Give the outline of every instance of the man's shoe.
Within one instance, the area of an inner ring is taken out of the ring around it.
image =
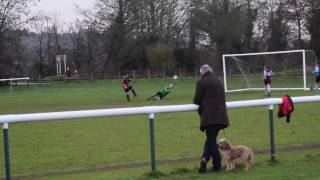
[[[211,172],[221,172],[222,171],[221,167],[212,167]]]
[[[206,168],[207,162],[203,160],[201,160],[200,163],[199,173],[203,174],[206,173]]]

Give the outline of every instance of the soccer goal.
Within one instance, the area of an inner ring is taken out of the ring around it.
[[[293,50],[289,51],[280,51],[256,53],[234,54],[224,54],[222,57],[223,62],[224,84],[225,92],[227,92],[258,90],[264,90],[264,84],[262,79],[264,66],[270,67],[273,72],[271,90],[307,90],[314,85],[314,75],[312,74],[315,64],[318,60],[316,54],[311,50]]]

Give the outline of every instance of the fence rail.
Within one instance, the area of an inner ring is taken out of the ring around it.
[[[12,78],[4,79],[0,79],[0,82],[8,81],[12,81],[25,80],[30,80],[30,78],[28,77],[24,77],[22,78]]]
[[[10,91],[11,93],[13,89],[12,85],[13,87],[13,82],[15,82],[17,86],[19,80],[20,81],[27,81],[27,85],[29,86],[29,83],[30,77],[23,77],[21,78],[12,78],[4,79],[0,79],[0,82],[4,82],[9,81],[10,87]]]
[[[154,138],[154,115],[157,113],[164,113],[181,112],[196,111],[198,108],[198,106],[194,104],[187,104],[185,105],[178,105],[156,106],[135,107],[127,108],[104,109],[96,110],[70,111],[60,112],[38,113],[26,114],[22,114],[0,115],[0,123],[3,124],[4,149],[5,157],[6,175],[6,179],[10,180],[10,171],[9,148],[9,140],[8,135],[9,123],[16,123],[34,121],[61,120],[95,117],[121,116],[126,115],[141,115],[148,114],[150,123],[150,135],[151,157],[151,164],[152,172],[156,171],[155,145]],[[226,103],[227,108],[239,108],[248,107],[267,106],[269,112],[270,134],[271,156],[273,160],[275,157],[274,137],[273,128],[273,106],[277,105],[282,103],[282,98],[265,98],[267,99],[262,99],[239,101],[234,101]],[[293,103],[301,103],[320,102],[320,96],[303,96],[299,97],[292,97]]]
[[[163,113],[178,112],[197,111],[198,106],[194,104],[188,104],[184,105],[178,105],[156,106],[135,107],[127,108],[104,109],[96,110],[68,111],[60,112],[39,113],[23,114],[0,115],[0,123],[12,123],[34,121],[61,120],[74,119],[82,118],[99,117],[115,116],[132,115],[140,115],[154,113]],[[283,100],[280,98],[265,98],[267,99],[262,99],[239,101],[227,102],[226,104],[227,108],[237,108],[257,106],[265,106],[281,104]],[[303,96],[301,97],[292,97],[293,103],[320,102],[320,96]]]

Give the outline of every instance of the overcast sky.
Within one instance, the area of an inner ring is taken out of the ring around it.
[[[40,0],[40,1],[37,5],[37,6],[32,8],[32,12],[35,13],[39,11],[43,11],[50,15],[56,15],[60,20],[65,22],[68,23],[73,21],[80,17],[76,11],[75,8],[75,4],[79,6],[82,9],[90,9],[94,6],[95,0]]]

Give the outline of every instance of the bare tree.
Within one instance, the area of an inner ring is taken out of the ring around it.
[[[288,36],[290,32],[290,28],[288,24],[289,23],[289,19],[287,16],[287,6],[288,5],[281,1],[278,2],[276,1],[269,7],[275,7],[275,9],[271,11],[270,11],[269,15],[268,30],[270,32],[268,40],[268,50],[272,51],[283,50],[287,49],[288,43]]]
[[[45,22],[46,35],[47,39],[46,48],[47,62],[49,63],[53,61],[53,55],[54,57],[53,53],[52,46],[51,48],[52,42],[53,32],[51,23],[52,19],[53,18],[49,16],[45,16],[44,18]]]
[[[297,28],[297,38],[298,42],[297,46],[300,48],[303,48],[303,43],[304,45],[302,38],[303,31],[305,26],[307,9],[308,5],[307,1],[303,0],[288,0],[289,7],[288,12],[292,14],[292,18],[295,22],[295,24]]]
[[[76,21],[69,29],[69,37],[71,41],[71,53],[73,64],[74,65],[76,70],[79,71],[85,61],[85,53],[84,49],[86,49],[85,44],[85,35],[83,34],[82,25],[83,25],[82,22],[78,21]]]
[[[11,58],[6,57],[5,59],[4,54],[7,50],[6,46],[5,45],[5,34],[9,31],[13,31],[18,30],[15,32],[19,31],[22,27],[24,25],[29,21],[32,19],[29,15],[29,7],[33,4],[31,3],[36,2],[36,0],[1,0],[0,5],[0,77],[8,70],[7,65],[8,64],[12,64],[12,62],[4,62]]]
[[[34,47],[38,57],[39,62],[36,64],[38,64],[39,72],[39,77],[40,77],[44,75],[44,54],[46,35],[46,21],[48,18],[43,13],[39,13],[36,20],[31,23],[32,28],[35,32],[36,38],[34,39],[35,43],[34,42],[35,47]]]
[[[320,21],[319,23],[320,15],[320,2],[315,0],[308,0],[309,8],[308,6],[307,25],[307,29],[309,30],[310,36],[310,44],[311,48],[315,51],[318,56],[320,56],[320,34],[319,36],[320,28]]]
[[[63,23],[59,20],[57,16],[53,16],[52,19],[51,24],[51,28],[50,28],[52,33],[53,39],[54,49],[55,55],[62,54],[62,46],[60,40],[61,37],[60,37],[65,31],[64,32],[64,27]]]
[[[128,11],[128,15],[130,24],[130,28],[132,32],[138,35],[141,34],[146,35],[148,34],[157,39],[154,40],[161,41],[168,43],[171,38],[180,33],[185,29],[185,25],[187,20],[188,12],[188,7],[184,2],[186,1],[178,0],[134,0],[130,1],[130,5]]]
[[[36,1],[34,0],[2,0],[0,3],[0,33],[2,33],[9,29],[17,29],[23,25],[31,19],[33,19],[28,16],[29,14],[29,8],[31,3]]]

